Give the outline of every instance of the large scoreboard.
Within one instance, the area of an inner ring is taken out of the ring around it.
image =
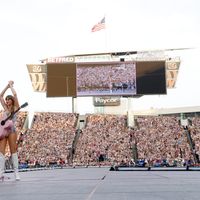
[[[166,94],[168,89],[175,88],[175,86],[180,66],[180,57],[170,57],[164,54],[157,53],[147,54],[145,53],[140,55],[138,52],[120,52],[116,53],[90,54],[55,57],[42,60],[40,64],[26,64],[34,92],[45,92],[48,97],[62,97],[93,96],[113,96],[117,95],[137,97],[150,94]]]
[[[143,61],[101,62],[77,63],[46,63],[47,73],[47,87],[46,89],[47,97],[71,97],[94,96],[130,96],[156,94],[166,94],[166,62],[161,60],[162,61]]]

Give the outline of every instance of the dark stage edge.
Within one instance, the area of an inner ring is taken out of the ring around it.
[[[113,171],[111,170],[116,171],[200,171],[200,167],[118,167],[112,168],[112,166],[110,170]]]
[[[32,170],[20,172],[21,180],[16,182],[14,179],[14,175],[12,172],[4,174],[10,178],[10,179],[0,182],[0,200],[69,200],[126,200],[171,200],[182,200],[186,199],[195,200],[199,200],[200,192],[200,175],[199,171],[188,171],[184,170],[180,171],[146,171],[125,171],[110,171],[110,167],[96,167],[80,168],[76,168],[41,170]]]

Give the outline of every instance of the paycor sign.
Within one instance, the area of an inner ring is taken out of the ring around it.
[[[113,97],[107,96],[103,96],[101,97],[93,97],[93,102],[94,106],[119,106],[120,104],[120,97]]]

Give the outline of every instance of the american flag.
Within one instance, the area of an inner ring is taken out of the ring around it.
[[[105,17],[103,17],[103,19],[99,22],[93,26],[91,31],[93,32],[100,31],[100,30],[105,29]]]

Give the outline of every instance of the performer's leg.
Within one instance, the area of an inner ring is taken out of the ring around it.
[[[13,133],[9,134],[8,140],[10,148],[12,162],[14,170],[15,175],[15,179],[18,180],[20,180],[19,172],[18,167],[19,169],[19,164],[17,150],[17,143],[16,145],[17,139],[17,135],[16,133]]]
[[[3,139],[1,139],[0,142],[0,180],[3,180],[4,178],[4,174],[3,176],[5,169],[5,158],[4,153],[5,155],[5,150],[7,139],[5,138]]]
[[[3,178],[4,176],[3,177],[5,165],[5,159],[4,155],[0,152],[0,180],[1,180],[5,179]]]
[[[18,156],[17,151],[15,154],[14,152],[11,156],[14,170],[15,175],[15,179],[18,180],[20,180],[19,171],[18,172],[19,165],[18,164],[19,160],[18,162]]]

